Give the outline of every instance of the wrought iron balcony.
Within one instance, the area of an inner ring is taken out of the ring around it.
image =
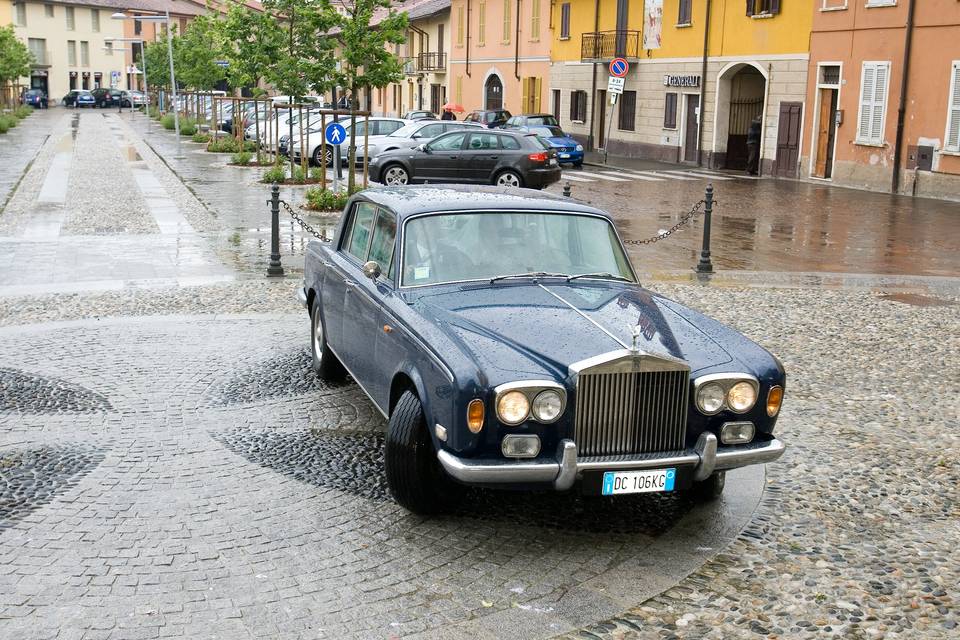
[[[420,71],[431,72],[446,71],[447,54],[440,52],[421,52],[418,57],[418,67]]]
[[[616,57],[623,57],[629,60],[635,60],[639,59],[641,31],[628,30],[609,30],[611,31],[591,32],[583,33],[581,44],[581,60],[585,62],[607,62]]]

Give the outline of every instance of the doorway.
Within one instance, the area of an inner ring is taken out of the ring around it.
[[[781,177],[797,177],[798,172],[800,137],[802,118],[802,102],[781,102],[779,112],[776,156],[774,174]]]
[[[699,105],[699,95],[695,94],[686,94],[686,101],[683,162],[696,162],[698,158],[698,127]]]
[[[820,88],[819,93],[819,108],[817,130],[815,166],[813,176],[828,179],[832,178],[834,143],[836,136],[836,118],[838,95],[838,90],[831,88]]]
[[[759,117],[761,127],[760,131],[759,152],[762,165],[763,151],[763,125],[766,98],[767,80],[759,65],[754,63],[732,63],[718,75],[714,143],[714,153],[718,156],[717,165],[728,169],[743,170],[747,167],[748,158],[747,137],[751,126]]]
[[[503,85],[498,75],[492,74],[487,79],[485,83],[485,110],[497,110],[503,108]]]
[[[594,136],[596,141],[595,148],[605,148],[606,123],[607,111],[607,90],[597,90],[596,106],[597,105],[595,121],[597,126]]]

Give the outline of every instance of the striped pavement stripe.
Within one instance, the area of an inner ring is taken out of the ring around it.
[[[613,176],[603,175],[599,173],[595,173],[583,171],[577,171],[578,175],[605,180],[619,182],[625,182],[630,181],[629,178],[615,177]]]
[[[618,172],[617,175],[627,176],[631,178],[646,181],[664,181],[667,177],[655,177],[638,173],[633,171],[625,171]],[[611,172],[604,172],[607,173],[613,173]]]
[[[581,177],[571,172],[562,172],[562,180],[569,180],[577,182],[595,182],[595,180],[589,178]]]
[[[679,171],[661,170],[651,172],[656,175],[669,177],[674,179],[683,180],[702,180],[702,177],[694,177],[689,175],[684,172]]]
[[[737,177],[717,174],[694,170],[689,170],[691,171],[684,172],[688,175],[692,176],[724,181],[733,180]]]

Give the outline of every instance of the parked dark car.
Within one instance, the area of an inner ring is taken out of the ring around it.
[[[504,124],[504,128],[509,128],[533,126],[560,126],[559,122],[555,116],[551,114],[539,113],[541,114],[525,114],[510,116]]]
[[[22,99],[22,103],[37,108],[42,109],[48,107],[48,96],[43,90],[37,89],[31,89],[24,92]]]
[[[120,90],[108,88],[97,88],[90,92],[95,99],[95,106],[99,108],[106,108],[120,105],[123,98]]]
[[[777,358],[736,331],[639,285],[610,215],[585,204],[539,192],[491,187],[425,187],[370,188],[350,198],[332,242],[311,241],[306,251],[304,286],[299,296],[311,316],[312,367],[321,379],[338,379],[349,373],[389,421],[384,450],[386,480],[396,502],[417,513],[436,513],[454,505],[461,485],[526,489],[579,490],[592,496],[689,490],[707,500],[721,494],[727,469],[776,460],[786,448],[773,434],[783,396],[785,372]]]
[[[507,124],[504,129],[534,134],[542,138],[557,151],[558,163],[563,164],[572,164],[577,167],[581,167],[584,159],[583,146],[578,141],[562,131],[559,126],[539,125],[512,125]]]
[[[502,110],[476,110],[471,112],[465,116],[464,121],[469,122],[481,123],[489,128],[500,128],[506,123],[511,116],[510,111]]]
[[[561,171],[554,150],[537,136],[506,132],[468,129],[447,133],[412,149],[399,149],[381,153],[371,159],[368,165],[371,179],[387,185],[401,185],[418,182],[495,184],[500,186],[543,188],[560,179]]]
[[[413,110],[405,113],[401,118],[407,120],[432,119],[436,119],[438,117],[433,112],[426,110]]]
[[[92,107],[96,104],[96,100],[90,91],[84,90],[70,90],[61,101],[63,106],[80,107],[89,106],[87,107]]]

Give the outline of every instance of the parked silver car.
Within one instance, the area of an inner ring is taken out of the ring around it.
[[[421,119],[408,124],[388,135],[372,136],[368,139],[368,147],[369,157],[373,158],[383,152],[398,149],[410,149],[427,142],[438,136],[448,132],[466,128],[475,128],[482,125],[457,121],[442,121],[426,119]],[[358,161],[362,161],[364,149],[358,148],[357,153]]]

